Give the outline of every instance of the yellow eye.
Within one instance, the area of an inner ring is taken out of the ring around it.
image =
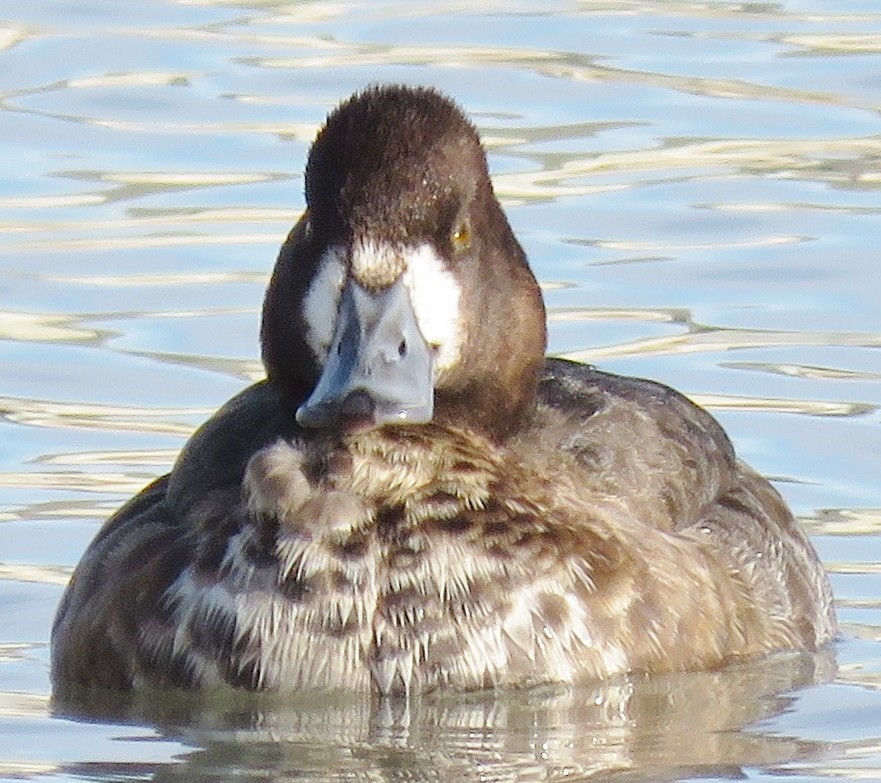
[[[457,251],[465,250],[470,247],[472,237],[470,223],[465,219],[454,229],[451,235],[452,243]]]

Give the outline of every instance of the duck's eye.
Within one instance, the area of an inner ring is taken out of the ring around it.
[[[460,251],[466,250],[470,247],[472,239],[472,233],[470,223],[467,219],[459,223],[453,230],[451,234],[451,241],[455,250]]]

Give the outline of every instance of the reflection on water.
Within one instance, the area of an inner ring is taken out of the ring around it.
[[[247,776],[255,769],[275,780],[309,780],[331,774],[338,778],[392,781],[427,781],[443,779],[491,781],[578,779],[602,773],[637,773],[637,779],[733,774],[745,760],[769,767],[783,762],[816,763],[828,753],[828,743],[780,735],[760,729],[740,731],[792,707],[792,690],[828,680],[835,670],[831,654],[815,657],[785,656],[720,672],[667,676],[654,679],[612,682],[576,691],[540,690],[499,694],[425,697],[417,702],[332,698],[280,702],[267,697],[221,696],[194,704],[192,698],[147,697],[122,708],[116,700],[106,705],[114,719],[156,725],[165,737],[194,748],[178,764],[155,767],[156,780],[187,780]],[[74,765],[65,771],[95,775],[99,769]],[[76,708],[56,705],[58,713],[76,718]],[[95,705],[90,703],[87,715],[94,715]]]
[[[189,435],[193,429],[192,425],[184,422],[177,423],[175,419],[197,415],[207,416],[212,411],[203,409],[151,409],[81,403],[62,403],[45,400],[0,397],[0,416],[12,422],[29,426],[110,429],[144,430]]]
[[[352,3],[201,0],[83,3],[36,0],[7,9],[0,30],[0,364],[0,780],[122,779],[567,780],[587,777],[821,779],[881,778],[881,451],[881,333],[877,268],[881,211],[881,12],[873,1],[745,3],[626,0],[502,0]],[[73,565],[98,526],[124,499],[170,466],[186,437],[222,402],[262,373],[258,350],[259,304],[278,246],[302,206],[302,168],[307,146],[327,110],[348,93],[374,80],[434,84],[461,100],[486,139],[497,190],[544,286],[552,352],[670,383],[717,412],[742,456],[772,477],[807,527],[831,572],[843,630],[836,660],[780,659],[720,672],[605,685],[591,692],[511,694],[405,705],[310,703],[302,706],[244,699],[115,705],[115,723],[60,717],[49,703],[46,644],[54,606]]]

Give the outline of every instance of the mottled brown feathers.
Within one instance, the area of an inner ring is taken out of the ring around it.
[[[169,527],[163,501],[117,517],[81,566],[55,633],[55,681],[103,682],[122,687],[144,682],[191,687],[374,689],[387,692],[583,681],[623,672],[717,667],[729,660],[790,648],[816,649],[835,633],[827,582],[809,544],[769,484],[735,461],[725,438],[705,413],[663,388],[553,362],[542,388],[552,388],[531,426],[504,447],[471,432],[438,426],[387,428],[340,440],[318,436],[274,442],[256,451],[242,477],[242,494],[210,494]],[[611,488],[608,470],[645,475],[649,481]],[[578,392],[590,398],[581,408],[560,389],[578,383]],[[664,426],[647,414],[662,405],[670,419]],[[581,417],[578,442],[569,439],[572,416]],[[619,407],[642,411],[642,430]],[[630,436],[652,441],[649,449],[633,449]],[[698,452],[701,474],[684,470]],[[666,484],[650,472],[664,465]],[[668,500],[689,495],[692,502]]]
[[[52,678],[58,697],[80,688],[233,687],[286,691],[333,689],[384,694],[587,681],[623,673],[698,669],[779,650],[816,650],[834,637],[836,626],[828,580],[809,542],[771,484],[737,461],[731,444],[714,418],[668,387],[545,357],[545,314],[538,285],[493,193],[478,135],[457,105],[431,90],[381,86],[359,93],[330,115],[309,156],[306,185],[308,208],[282,247],[264,303],[261,339],[269,379],[237,395],[188,441],[171,473],[146,489],[105,523],[79,563],[58,611],[52,635]],[[373,389],[375,376],[412,356],[426,358],[414,385],[429,391],[422,418],[377,418],[375,401],[395,383]],[[353,388],[342,382],[362,358],[339,335],[356,342],[372,328],[365,302],[382,301],[387,287],[417,330],[394,332]],[[328,390],[299,425],[294,415],[325,382]],[[338,387],[351,396],[332,401]]]

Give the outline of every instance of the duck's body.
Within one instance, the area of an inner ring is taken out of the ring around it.
[[[729,660],[787,649],[816,650],[836,633],[829,584],[815,553],[779,496],[764,479],[736,460],[728,438],[710,415],[667,387],[544,357],[544,315],[535,281],[494,197],[477,137],[454,105],[430,91],[383,87],[354,97],[332,116],[312,150],[307,178],[309,211],[287,239],[267,296],[262,339],[269,378],[234,398],[192,438],[171,473],[151,485],[107,522],[77,568],[52,630],[55,687],[170,685],[203,688],[221,684],[271,690],[325,688],[386,693],[578,682],[622,673],[717,667]]]

